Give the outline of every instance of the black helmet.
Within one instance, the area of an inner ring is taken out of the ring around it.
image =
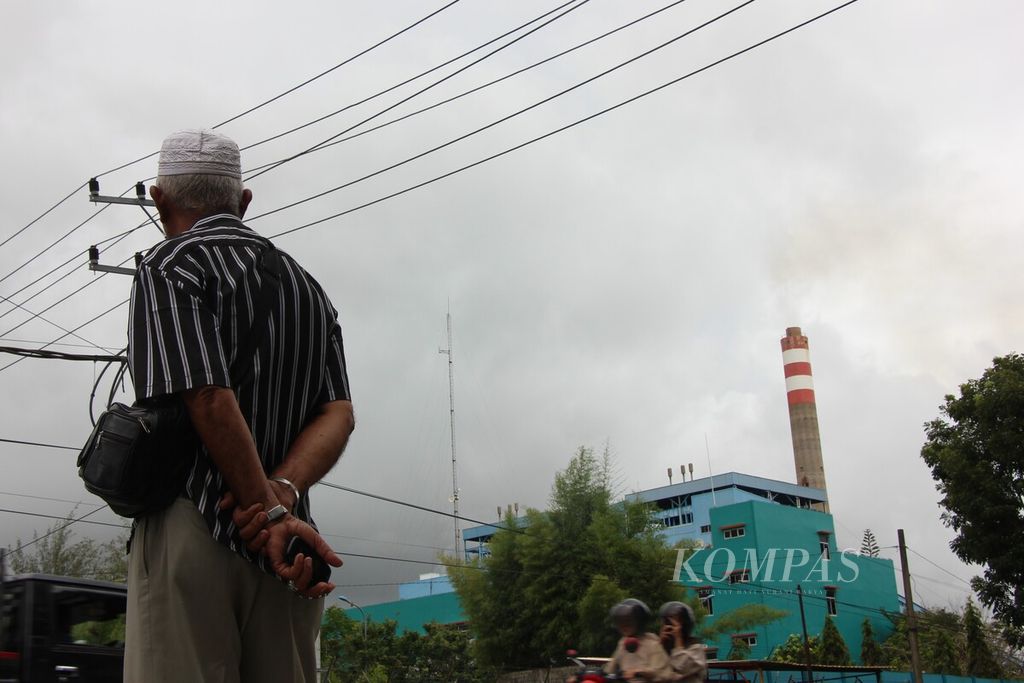
[[[663,621],[671,617],[679,620],[684,638],[691,638],[695,623],[694,613],[691,607],[684,603],[677,601],[671,601],[662,605],[659,610],[659,616]]]
[[[629,598],[619,603],[612,608],[609,615],[613,623],[628,621],[632,622],[635,628],[638,632],[643,631],[652,614],[647,605],[641,601],[633,598]]]

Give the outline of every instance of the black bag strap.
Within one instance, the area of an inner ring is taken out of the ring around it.
[[[231,366],[229,372],[232,383],[236,388],[248,381],[254,369],[253,364],[254,356],[266,336],[268,327],[267,320],[270,314],[272,304],[279,294],[281,279],[281,257],[274,245],[269,242],[260,259],[259,267],[262,277],[261,287],[254,308],[252,324],[244,341],[239,349]]]

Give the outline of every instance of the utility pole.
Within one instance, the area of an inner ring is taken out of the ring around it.
[[[454,523],[454,553],[459,556],[460,539],[459,526],[459,491],[457,483],[456,454],[456,440],[454,422],[454,390],[453,367],[452,336],[452,318],[449,310],[446,317],[448,349],[439,349],[439,353],[447,356],[448,362],[450,420],[451,461],[452,465],[452,494],[451,501],[453,505]]]
[[[805,668],[805,680],[809,683],[813,682],[813,672],[811,666],[811,656],[804,608],[803,593],[801,585],[799,583],[796,588],[800,612],[803,638],[803,648]]]
[[[922,671],[918,646],[918,631],[911,587],[911,581],[907,558],[905,538],[903,529],[898,529],[898,545],[902,572],[902,576],[906,607],[907,628],[911,654],[911,665],[915,683],[923,683]]]

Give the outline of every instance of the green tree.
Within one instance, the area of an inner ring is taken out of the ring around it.
[[[942,416],[925,424],[927,439],[921,452],[942,495],[943,521],[957,533],[950,547],[963,561],[985,565],[983,576],[972,579],[972,586],[983,604],[989,608],[1004,630],[1004,636],[1018,647],[1024,646],[1024,545],[1006,540],[1024,537],[1024,355],[1012,354],[996,358],[980,379],[973,379],[961,385],[959,397],[948,395],[940,409]]]
[[[792,634],[781,644],[776,646],[768,658],[771,661],[798,664],[806,664],[803,637],[798,634]],[[809,636],[808,641],[811,664],[819,663],[821,658],[820,652],[821,648],[820,639],[816,636]]]
[[[931,638],[925,653],[922,654],[922,666],[927,672],[942,674],[960,675],[961,669],[958,653],[958,649],[953,635],[949,631],[942,630],[935,633],[933,638]]]
[[[851,661],[849,649],[831,616],[826,616],[820,640],[820,660],[822,664],[839,665],[849,665]]]
[[[732,661],[749,659],[751,654],[751,648],[747,641],[743,638],[737,637],[733,637],[731,640],[731,646],[726,659]]]
[[[874,557],[878,557],[880,552],[875,536],[870,528],[864,530],[860,554],[865,556]]]
[[[471,640],[469,632],[457,626],[432,623],[424,626],[425,634],[406,632],[398,635],[394,620],[381,623],[369,622],[364,638],[362,622],[349,618],[340,608],[332,607],[325,610],[321,631],[321,664],[327,673],[328,680],[334,683],[353,681],[400,683],[432,683],[438,681],[450,681],[454,683],[481,683],[494,680],[494,672],[478,666],[471,653]]]
[[[580,447],[564,471],[556,476],[547,513],[528,509],[524,528],[509,516],[490,541],[490,555],[473,565],[452,568],[449,572],[476,639],[475,652],[483,664],[515,668],[547,665],[551,659],[561,658],[568,647],[601,646],[610,653],[611,631],[606,618],[609,608],[624,595],[641,599],[654,609],[665,601],[682,599],[685,591],[671,581],[676,554],[658,535],[648,507],[624,502],[613,504],[607,451],[603,459],[596,457],[591,449]]]
[[[861,628],[861,648],[860,653],[861,664],[865,666],[871,666],[882,665],[884,661],[884,654],[880,646],[875,637],[873,628],[869,619],[865,618],[862,623]]]
[[[984,625],[979,611],[970,598],[965,607],[963,617],[963,626],[965,642],[966,658],[964,669],[965,675],[990,678],[998,678],[1002,677],[1002,672],[987,641]]]
[[[60,521],[54,523],[41,534],[34,531],[32,541],[24,542],[19,538],[8,554],[11,569],[15,574],[36,573],[124,582],[127,577],[127,562],[126,545],[128,537],[127,530],[108,542],[102,543],[90,538],[75,539],[73,524],[74,508]]]

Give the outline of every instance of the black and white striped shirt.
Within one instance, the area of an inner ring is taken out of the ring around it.
[[[208,385],[232,387],[250,429],[267,474],[282,462],[290,446],[321,403],[350,398],[342,339],[335,309],[317,282],[289,256],[281,251],[281,287],[265,321],[256,321],[268,330],[252,360],[252,373],[244,384],[234,387],[229,370],[252,325],[262,282],[259,261],[269,243],[228,213],[200,219],[189,231],[156,245],[141,262],[132,289],[129,330],[129,367],[139,400]],[[217,504],[227,486],[201,444],[195,453],[181,454],[194,460],[183,494],[195,503],[215,539],[253,561],[231,522],[231,511],[218,511]],[[296,516],[312,524],[307,492],[294,509]]]

